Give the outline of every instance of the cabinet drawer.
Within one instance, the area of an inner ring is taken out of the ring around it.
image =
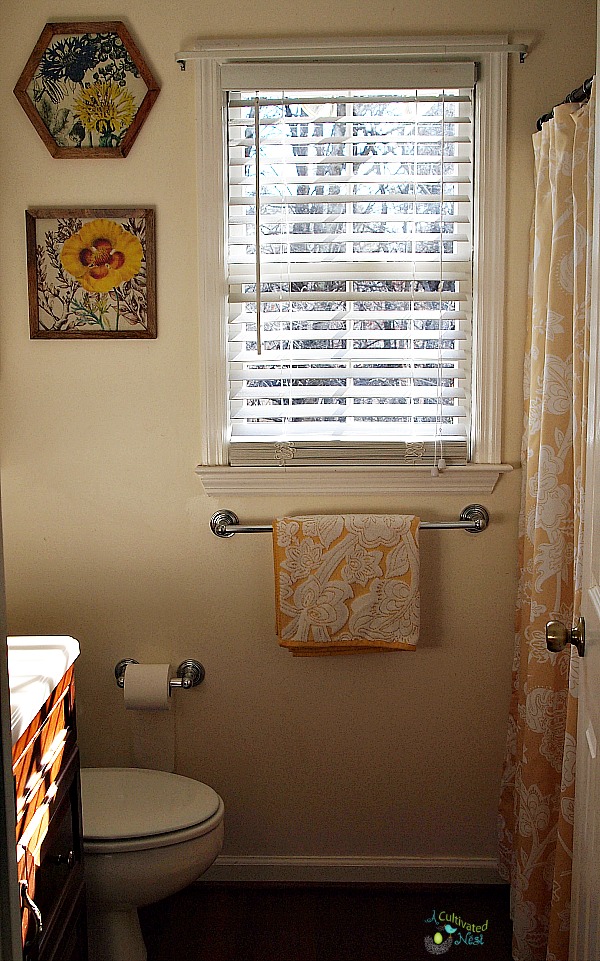
[[[13,773],[15,782],[17,862],[19,882],[27,882],[27,892],[41,913],[42,929],[40,937],[33,910],[24,905],[22,913],[22,937],[25,961],[80,959],[85,961],[85,906],[79,773],[79,755],[76,739],[73,672],[70,668],[38,714],[13,747]]]
[[[13,772],[15,784],[17,827],[16,838],[18,844],[26,834],[32,821],[40,806],[52,799],[53,788],[63,767],[76,745],[73,674],[71,668],[46,703],[39,715],[35,718],[13,748]],[[31,843],[27,840],[27,846],[31,848]]]
[[[39,947],[54,943],[57,936],[55,928],[70,911],[74,897],[83,886],[83,879],[78,750],[74,748],[54,785],[55,791],[50,799],[42,804],[30,822],[18,847],[18,872],[20,880],[27,880],[27,887],[41,914],[43,929]],[[23,909],[23,943],[35,941],[36,924],[28,908]],[[25,957],[36,958],[36,950],[31,949]]]
[[[39,849],[39,864],[35,873],[35,901],[48,927],[61,899],[62,893],[70,881],[70,877],[81,862],[81,845],[78,828],[79,815],[77,786],[75,780],[77,773],[77,757],[73,756],[63,774],[66,790],[61,790],[58,805],[51,818],[46,836]]]

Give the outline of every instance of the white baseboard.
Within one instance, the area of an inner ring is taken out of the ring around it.
[[[374,857],[312,857],[250,856],[244,857],[220,856],[198,883],[339,883],[454,884],[504,884],[499,875],[496,860],[492,858],[466,858]]]

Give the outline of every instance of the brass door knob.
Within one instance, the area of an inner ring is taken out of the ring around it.
[[[567,644],[570,643],[576,646],[579,656],[583,658],[585,651],[585,622],[583,617],[580,617],[575,627],[569,629],[560,621],[549,621],[546,625],[546,638],[547,648],[551,651],[556,653],[562,651]]]

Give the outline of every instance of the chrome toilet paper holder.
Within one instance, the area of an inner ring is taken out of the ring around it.
[[[170,691],[178,688],[189,689],[198,685],[205,679],[205,670],[203,666],[199,661],[192,659],[187,659],[180,663],[177,669],[177,677],[169,679],[169,685]],[[114,672],[117,684],[120,688],[124,687],[126,669],[129,664],[138,664],[139,662],[134,659],[125,658],[119,661],[115,667]]]

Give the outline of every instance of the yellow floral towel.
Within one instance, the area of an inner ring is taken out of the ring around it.
[[[418,517],[411,515],[319,515],[279,518],[273,523],[277,631],[279,642],[296,656],[328,655],[377,651],[414,650],[418,639],[420,606],[419,583]]]

